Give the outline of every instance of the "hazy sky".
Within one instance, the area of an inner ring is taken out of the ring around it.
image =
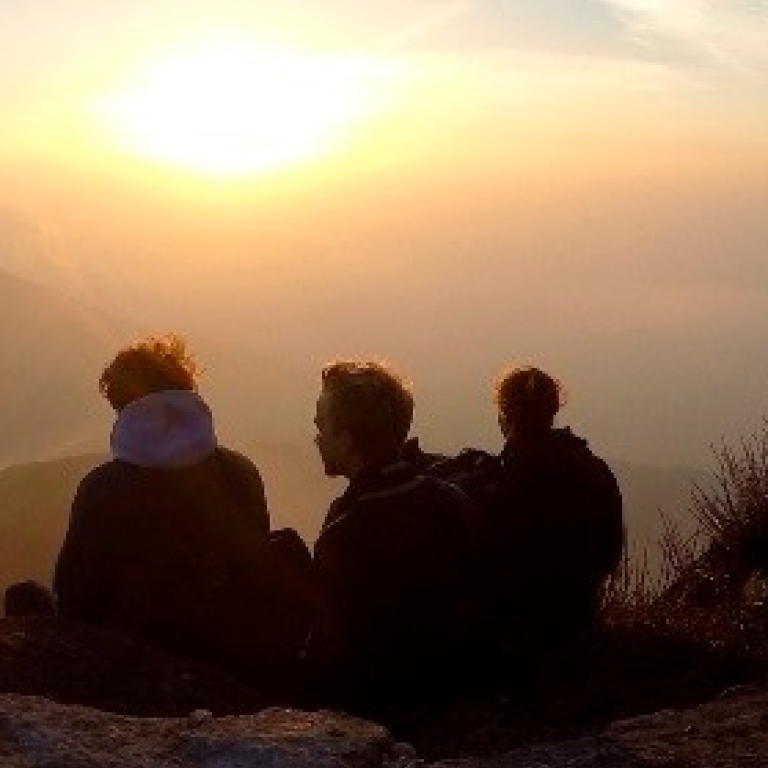
[[[759,0],[522,0],[364,3],[350,0],[292,2],[49,0],[0,0],[0,265],[74,288],[122,313],[143,315],[148,322],[249,338],[248,345],[276,350],[307,373],[328,356],[361,352],[389,356],[414,372],[427,435],[442,445],[493,441],[493,423],[487,407],[487,379],[508,359],[526,359],[550,367],[571,385],[568,419],[616,457],[702,464],[709,442],[757,423],[768,410],[768,215],[768,1]]]

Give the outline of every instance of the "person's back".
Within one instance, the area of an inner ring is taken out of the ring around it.
[[[519,623],[529,628],[533,644],[563,643],[593,623],[597,615],[604,580],[619,566],[624,538],[621,495],[613,475],[605,463],[590,451],[586,442],[565,429],[551,431],[535,453],[517,457],[503,454],[500,482],[487,506],[489,532],[486,563],[494,593],[493,600],[508,607],[499,617],[514,633]]]
[[[297,578],[269,544],[269,517],[262,483],[257,468],[247,458],[217,445],[209,409],[191,388],[149,392],[119,404],[119,414],[112,437],[114,460],[94,470],[81,483],[74,502],[69,528],[56,566],[54,582],[59,612],[68,617],[115,628],[168,650],[202,659],[265,684],[273,684],[293,661],[306,634],[309,618]]]
[[[367,690],[376,690],[380,698],[407,694],[406,688],[418,690],[419,695],[438,684],[454,651],[454,644],[463,628],[457,625],[460,593],[471,553],[471,504],[461,493],[447,484],[412,473],[407,467],[392,465],[359,480],[335,506],[336,519],[324,528],[314,547],[315,563],[330,610],[331,637],[326,639],[325,652],[330,655],[340,686],[358,697]]]

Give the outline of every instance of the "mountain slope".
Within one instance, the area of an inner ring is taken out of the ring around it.
[[[3,404],[3,420],[0,432],[0,464],[41,458],[73,451],[73,447],[102,435],[108,424],[108,410],[99,400],[96,390],[96,381],[107,356],[116,344],[117,332],[102,318],[62,292],[0,272],[0,400]]]
[[[4,588],[11,583],[32,578],[49,584],[56,555],[60,547],[67,524],[71,502],[80,479],[101,460],[98,455],[87,455],[53,461],[33,463],[10,467],[0,471],[0,587]]]

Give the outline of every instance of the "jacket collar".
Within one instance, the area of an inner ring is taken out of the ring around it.
[[[371,465],[360,473],[351,481],[345,492],[332,503],[321,529],[321,534],[326,531],[349,512],[361,498],[367,494],[378,492],[412,479],[415,474],[414,469],[409,462],[400,457],[395,459]]]
[[[397,483],[407,476],[413,474],[414,469],[409,461],[398,455],[393,459],[371,465],[362,471],[352,480],[343,496],[345,498],[352,498]]]

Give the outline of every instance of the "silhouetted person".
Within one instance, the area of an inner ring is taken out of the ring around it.
[[[34,581],[25,581],[12,585],[6,589],[4,595],[4,612],[7,617],[42,616],[50,616],[56,613],[55,602],[51,593],[46,587]]]
[[[346,477],[350,482],[346,492],[331,504],[314,549],[315,565],[326,603],[323,617],[313,628],[308,655],[319,673],[327,701],[359,709],[377,709],[436,691],[439,679],[449,677],[459,589],[473,546],[472,531],[473,507],[463,493],[450,485],[421,475],[400,455],[412,421],[413,397],[403,380],[387,367],[374,362],[347,361],[330,364],[322,371],[322,390],[316,406],[316,441],[327,475]]]
[[[501,377],[495,390],[499,425],[506,442],[499,456],[470,450],[433,468],[436,475],[452,479],[483,508],[485,535],[475,583],[480,647],[484,637],[505,647],[509,657],[522,665],[538,656],[545,659],[549,651],[566,646],[596,623],[605,579],[619,566],[625,540],[621,492],[608,465],[590,451],[587,442],[567,429],[554,428],[554,419],[564,399],[560,383],[537,367],[516,368]]]
[[[270,546],[269,517],[261,475],[247,458],[218,444],[211,411],[197,392],[198,366],[179,337],[150,338],[119,352],[100,377],[99,388],[118,414],[111,436],[112,460],[90,472],[80,484],[72,508],[69,526],[55,569],[54,586],[60,615],[118,629],[168,650],[216,664],[260,684],[278,686],[293,665],[308,631],[309,617],[303,580],[309,554],[296,534],[288,534],[291,556],[284,557],[285,545]]]

